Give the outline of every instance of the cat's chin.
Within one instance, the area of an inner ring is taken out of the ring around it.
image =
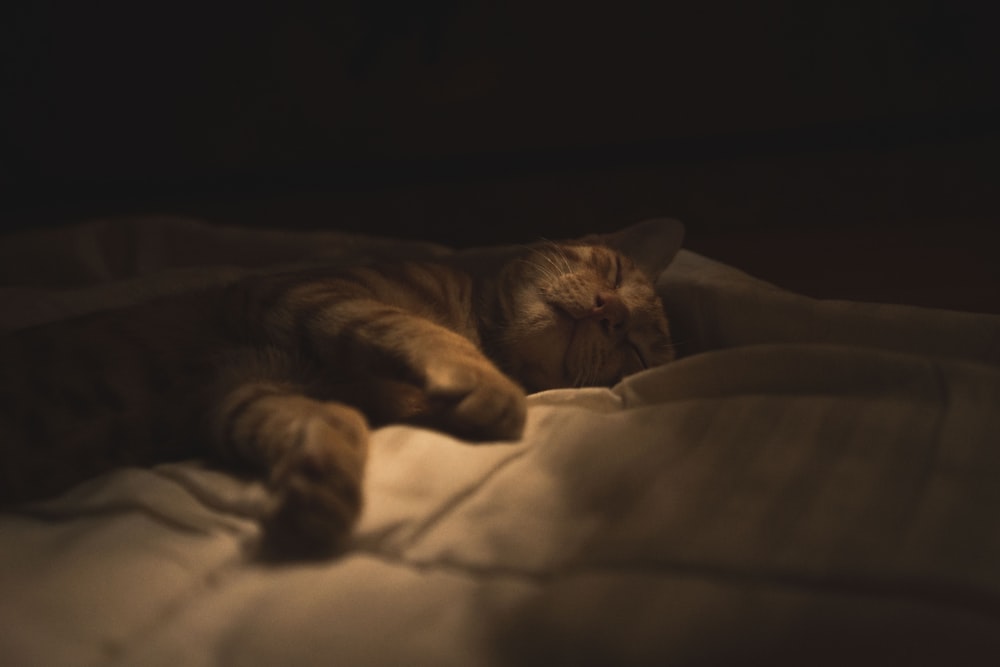
[[[572,386],[571,376],[568,372],[570,360],[570,354],[577,331],[577,320],[557,307],[546,303],[538,303],[535,310],[535,316],[529,326],[517,326],[508,331],[507,343],[504,355],[508,372],[523,385],[526,390],[533,392]]]
[[[561,377],[560,386],[565,387],[573,386],[573,378],[577,377],[579,372],[574,366],[574,360],[576,349],[580,346],[581,335],[585,335],[586,322],[574,317],[559,307],[555,307],[556,319],[555,325],[563,341],[561,347]]]
[[[644,370],[650,367],[641,352],[635,347],[631,345],[627,345],[622,351],[622,369],[621,378]]]
[[[592,320],[571,318],[568,324],[568,331],[565,335],[565,345],[562,364],[563,386],[611,386],[625,374],[642,369],[637,359],[635,364],[623,364],[622,351],[613,347],[598,323]]]

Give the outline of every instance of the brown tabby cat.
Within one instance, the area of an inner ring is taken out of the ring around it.
[[[210,288],[14,332],[0,339],[0,501],[9,503],[45,497],[113,467],[202,455],[266,478],[278,501],[264,532],[276,549],[295,554],[327,554],[341,542],[359,515],[369,425],[402,422],[430,426],[472,441],[517,440],[526,421],[525,391],[588,385],[611,385],[625,375],[672,360],[674,355],[667,319],[650,282],[677,248],[642,248],[645,238],[635,233],[571,243],[548,243],[506,253],[473,255],[436,263],[403,262],[336,269],[318,268],[252,276],[225,287]],[[634,257],[653,256],[643,268],[613,246],[638,245]]]

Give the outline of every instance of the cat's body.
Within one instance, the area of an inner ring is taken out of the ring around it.
[[[313,269],[250,277],[227,286],[197,291],[7,334],[0,343],[0,502],[9,503],[47,496],[112,467],[199,456],[254,472],[268,481],[277,501],[266,532],[282,550],[326,552],[340,542],[359,514],[369,426],[398,422],[425,425],[471,440],[516,440],[526,420],[525,391],[584,385],[610,385],[625,375],[673,359],[668,324],[649,279],[629,258],[604,245],[546,244],[496,262],[405,262],[340,269]]]

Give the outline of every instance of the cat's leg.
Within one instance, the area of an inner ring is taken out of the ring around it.
[[[400,420],[434,427],[457,436],[473,440],[517,440],[522,434],[526,417],[526,404],[524,390],[498,369],[471,340],[424,317],[379,303],[359,300],[338,304],[336,318],[315,317],[303,323],[309,347],[331,367],[345,368],[352,377],[379,375],[405,380],[424,394],[420,407],[411,414],[400,416]]]
[[[449,336],[442,336],[436,341],[439,346],[429,346],[415,354],[415,362],[422,372],[427,399],[427,411],[413,421],[425,423],[462,437],[474,440],[515,440],[521,437],[525,424],[527,408],[524,390],[500,370],[476,348],[460,337],[456,342]]]
[[[395,421],[418,422],[472,440],[518,440],[526,419],[525,391],[496,367],[473,342],[478,336],[467,278],[445,272],[439,267],[432,271],[409,267],[388,278],[382,271],[357,271],[349,277],[316,275],[311,281],[298,274],[287,276],[266,276],[242,282],[230,290],[228,313],[237,328],[255,332],[256,339],[314,358],[337,382],[381,380],[413,386],[421,393],[421,401],[399,400],[399,405],[421,405],[419,410],[397,415]]]
[[[358,518],[362,505],[362,482],[367,452],[368,426],[359,410],[341,403],[319,400],[309,397],[294,359],[277,350],[248,350],[231,353],[220,365],[207,417],[210,439],[222,459],[253,469],[264,477],[274,494],[274,508],[264,523],[266,552],[276,556],[327,555],[342,546]]]

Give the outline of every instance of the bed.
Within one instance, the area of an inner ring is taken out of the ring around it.
[[[684,249],[656,282],[684,355],[672,364],[633,375],[611,389],[554,390],[530,396],[527,432],[518,443],[472,445],[432,431],[393,425],[373,433],[366,507],[349,550],[334,560],[273,565],[251,557],[266,494],[262,486],[191,461],[115,471],[48,501],[0,513],[0,664],[57,666],[494,665],[1000,665],[1000,316],[806,298]],[[437,256],[454,252],[447,247],[338,233],[240,229],[184,219],[152,218],[139,221],[100,221],[6,238],[1,253],[0,328],[12,329],[222,280],[290,261],[333,262],[370,255]]]

